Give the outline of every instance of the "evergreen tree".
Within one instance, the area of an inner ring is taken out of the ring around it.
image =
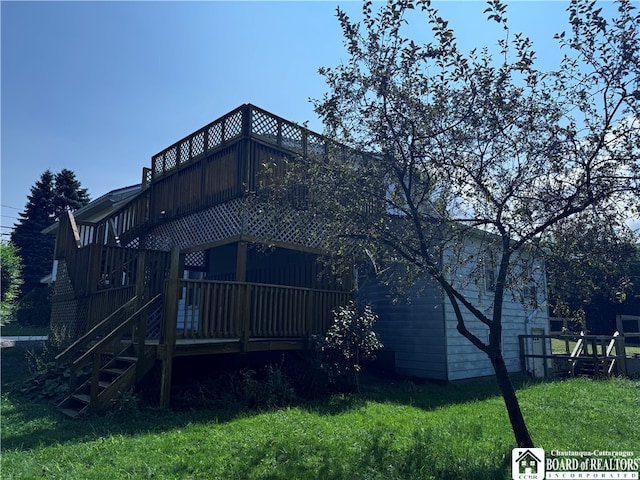
[[[38,286],[42,277],[50,273],[54,249],[54,236],[41,234],[42,230],[51,224],[55,220],[54,193],[54,175],[50,170],[46,170],[32,188],[24,212],[19,214],[20,219],[11,236],[11,241],[18,249],[18,253],[21,257],[23,262],[23,282],[22,295],[26,294],[34,288]]]
[[[77,180],[73,171],[64,169],[55,175],[54,200],[55,216],[58,217],[67,210],[75,211],[89,203],[90,199],[86,188],[82,188],[80,182]]]
[[[53,259],[55,240],[53,236],[42,234],[42,230],[52,224],[56,218],[67,210],[76,210],[89,203],[90,199],[85,188],[82,188],[74,173],[67,168],[54,175],[50,170],[46,170],[32,188],[24,212],[19,214],[20,219],[18,224],[12,233],[11,239],[23,261],[23,280],[22,297],[40,285],[40,279],[50,273]]]

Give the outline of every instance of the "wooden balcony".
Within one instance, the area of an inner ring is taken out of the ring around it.
[[[81,245],[92,244],[135,247],[144,247],[144,237],[154,227],[259,191],[268,186],[274,177],[283,174],[286,164],[305,158],[327,154],[347,156],[363,155],[320,135],[247,103],[175,143],[152,157],[151,168],[143,168],[141,192],[108,216],[95,224],[79,223],[74,226]],[[75,238],[59,238],[59,244],[75,243]]]

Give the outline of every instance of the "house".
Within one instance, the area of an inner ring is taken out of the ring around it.
[[[391,360],[397,373],[413,377],[444,381],[454,381],[493,375],[494,371],[489,358],[458,332],[456,315],[451,302],[435,280],[427,277],[416,283],[410,292],[401,296],[394,295],[389,287],[370,278],[366,279],[361,294],[379,316],[376,328],[387,353],[392,352]],[[519,255],[526,269],[521,286],[505,293],[502,316],[502,350],[508,371],[514,373],[523,371],[519,335],[548,335],[549,324],[546,302],[546,280],[544,264],[534,255],[523,251]],[[497,273],[496,258],[483,258],[490,235],[480,230],[471,230],[464,238],[464,244],[442,248],[440,262],[448,267],[450,283],[469,299],[473,299],[475,305],[491,318],[494,284]],[[489,330],[487,326],[463,308],[462,312],[466,327],[482,341],[488,343]],[[544,373],[543,358],[528,358],[524,370],[541,378]],[[528,350],[540,348],[534,352],[542,355],[541,343],[529,340]],[[469,260],[461,262],[461,257]],[[516,257],[514,264],[520,263]]]
[[[138,184],[113,190],[92,201],[87,205],[80,208],[73,213],[75,220],[87,223],[97,223],[126,203],[131,197],[139,193],[142,186]],[[54,260],[51,274],[41,279],[41,283],[50,284],[56,280],[57,266],[57,260]],[[58,222],[57,221],[42,231],[43,234],[48,234],[57,236]],[[91,243],[91,238],[85,238],[80,240],[85,244]]]
[[[162,365],[160,404],[169,405],[174,357],[309,348],[311,338],[326,333],[335,307],[346,304],[353,294],[352,276],[328,273],[325,266],[332,253],[322,250],[323,228],[309,216],[300,214],[306,203],[304,187],[293,189],[277,210],[255,194],[269,189],[286,164],[311,155],[322,155],[337,145],[324,137],[247,103],[184,138],[152,157],[150,168],[143,168],[141,185],[111,192],[74,213],[69,212],[48,230],[56,236],[56,275],[51,322],[51,328],[75,341],[57,359],[70,364],[77,382],[61,409],[73,417],[91,406],[103,406],[143,377],[157,362]],[[380,332],[401,373],[450,380],[488,373],[469,343],[454,333],[446,303],[434,287],[421,303],[393,310],[377,301],[381,316]],[[514,327],[505,336],[527,330],[521,312],[513,314]],[[425,316],[418,312],[437,304],[442,308]]]

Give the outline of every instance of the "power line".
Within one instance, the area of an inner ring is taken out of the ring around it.
[[[0,207],[12,209],[20,211],[22,209],[20,209],[16,207],[5,205],[0,205]]]

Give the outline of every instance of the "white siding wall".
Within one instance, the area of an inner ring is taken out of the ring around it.
[[[430,279],[418,284],[409,299],[395,299],[386,286],[378,284],[369,285],[360,292],[362,299],[372,304],[373,311],[379,316],[375,329],[384,345],[384,350],[395,353],[396,372],[403,375],[440,380],[446,380],[446,344],[444,336],[444,319],[441,292]],[[417,290],[422,290],[420,294],[416,295]]]
[[[506,292],[503,307],[502,326],[503,353],[509,372],[521,371],[518,335],[530,333],[532,328],[543,328],[548,334],[548,321],[546,305],[546,285],[544,281],[543,273],[538,273],[541,287],[537,289],[538,309],[525,305],[520,301],[515,299],[511,292]],[[452,304],[445,295],[444,307],[447,360],[447,372],[448,380],[457,380],[492,375],[494,372],[488,357],[457,331],[457,321]],[[477,250],[477,239],[471,237],[465,252],[473,255],[468,264],[457,267],[451,275],[454,285],[463,290],[466,298],[472,299],[474,305],[491,317],[493,295],[484,293],[484,282],[478,275],[477,256],[473,254],[474,246]],[[488,341],[488,328],[462,306],[463,314],[467,328],[485,342]],[[450,252],[444,252],[443,262],[454,262],[460,256],[455,256]]]

